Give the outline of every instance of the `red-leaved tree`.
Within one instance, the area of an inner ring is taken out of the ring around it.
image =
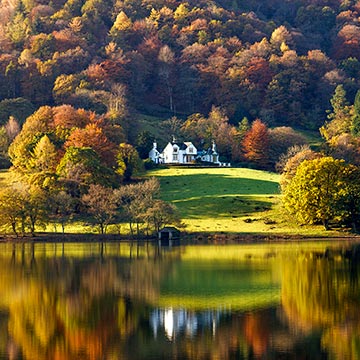
[[[256,164],[262,168],[267,168],[269,160],[269,138],[268,129],[266,125],[260,120],[256,119],[253,123],[251,127],[246,134],[243,140],[242,144],[245,158],[249,161]]]

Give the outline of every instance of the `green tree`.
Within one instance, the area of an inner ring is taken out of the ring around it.
[[[142,169],[142,164],[138,153],[132,145],[124,143],[121,143],[118,148],[117,159],[118,167],[117,172],[122,178],[123,176],[124,181],[129,181],[133,175],[141,171]]]
[[[351,114],[352,110],[347,101],[346,96],[346,91],[342,85],[338,85],[335,90],[335,92],[330,102],[332,106],[332,112],[328,116],[329,121],[324,124],[320,129],[321,135],[331,144],[332,140],[336,139],[336,137],[344,133],[351,133],[351,123],[352,118]]]
[[[70,188],[74,196],[84,192],[90,184],[100,184],[104,186],[110,186],[114,185],[115,177],[112,170],[102,164],[98,155],[92,148],[87,147],[81,148],[73,147],[69,147],[60,161],[57,167],[56,173],[60,177],[60,181],[62,181]]]
[[[351,131],[352,135],[358,137],[360,137],[360,92],[359,90],[356,94],[354,102],[354,113],[352,118]]]
[[[350,203],[351,196],[357,199],[360,195],[354,192],[355,187],[349,185],[349,180],[347,175],[352,167],[341,160],[335,159],[331,157],[322,157],[324,158],[309,160],[304,160],[298,167],[295,175],[290,182],[285,188],[283,199],[283,206],[302,223],[307,224],[322,223],[326,229],[329,229],[329,223],[333,221],[341,222],[346,217],[348,210],[344,203]]]
[[[6,30],[6,32],[8,37],[13,43],[17,48],[21,48],[28,37],[30,33],[29,19],[26,17],[24,13],[20,12],[16,13],[11,22],[7,25]]]
[[[146,130],[139,133],[136,139],[136,149],[141,159],[147,159],[148,157],[149,152],[151,149],[153,145],[153,136]]]

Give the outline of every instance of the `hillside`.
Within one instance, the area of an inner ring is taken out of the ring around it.
[[[319,236],[330,236],[336,233],[332,231],[325,232],[321,226],[300,227],[288,216],[282,212],[279,191],[279,178],[277,174],[263,171],[241,168],[205,168],[201,169],[177,168],[168,168],[149,172],[146,176],[155,176],[160,180],[162,199],[171,202],[177,207],[187,232],[200,233],[211,233],[218,232],[232,233],[277,234]]]
[[[101,114],[112,112],[125,129],[130,142],[135,142],[136,136],[142,130],[141,117],[150,115],[162,120],[175,116],[185,119],[192,114],[200,113],[207,116],[213,105],[222,108],[232,124],[237,124],[245,115],[251,121],[259,117],[270,126],[284,125],[316,130],[324,123],[336,85],[343,84],[351,104],[359,87],[360,55],[359,6],[354,2],[300,0],[296,2],[272,1],[204,0],[183,2],[174,0],[139,1],[103,0],[56,0],[49,3],[38,0],[3,1],[0,5],[0,124],[5,124],[11,114],[21,122],[39,106],[69,104],[79,108],[89,109]]]

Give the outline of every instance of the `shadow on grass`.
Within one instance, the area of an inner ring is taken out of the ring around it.
[[[265,200],[264,197],[268,197],[279,193],[279,187],[278,182],[245,178],[235,178],[230,176],[214,174],[200,174],[196,175],[190,175],[170,176],[160,177],[163,200],[171,201],[178,207],[183,217],[192,218],[219,217],[231,217],[244,216],[249,212],[251,213],[270,209],[273,202]]]
[[[183,217],[188,218],[200,219],[207,218],[235,218],[244,216],[258,212],[269,210],[274,202],[270,201],[260,200],[245,196],[228,196],[224,197],[210,196],[205,196],[207,197],[185,199],[174,202]]]

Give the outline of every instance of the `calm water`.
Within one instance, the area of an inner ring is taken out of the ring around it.
[[[54,360],[79,359],[323,359],[360,359],[360,294],[359,267],[357,263],[343,258],[339,251],[329,258],[321,257],[326,247],[339,248],[338,244],[308,244],[236,246],[192,246],[169,249],[159,249],[150,245],[112,244],[0,244],[0,359]]]

